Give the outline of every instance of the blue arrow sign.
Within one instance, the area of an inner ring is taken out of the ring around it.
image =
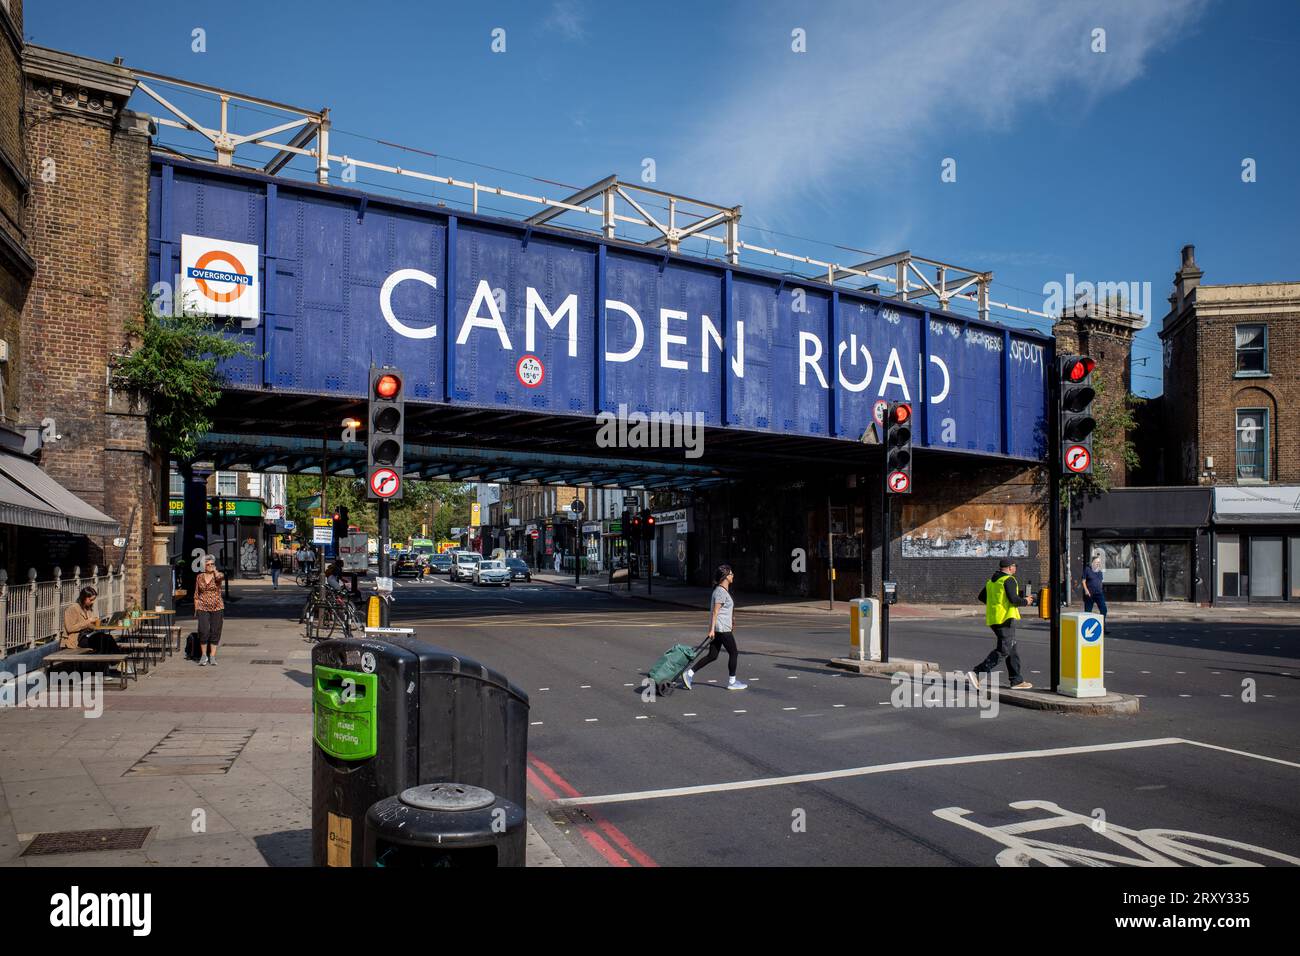
[[[1093,642],[1100,639],[1102,631],[1102,622],[1094,618],[1084,620],[1081,632],[1084,640],[1089,643]]]

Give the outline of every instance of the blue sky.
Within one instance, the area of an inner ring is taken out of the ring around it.
[[[742,239],[847,264],[855,254],[820,241],[885,255],[902,249],[995,273],[993,299],[1042,310],[1048,281],[1151,282],[1153,323],[1158,327],[1183,243],[1194,243],[1207,283],[1300,280],[1300,135],[1295,119],[1300,53],[1300,5],[1291,0],[1129,0],[1110,2],[708,3],[601,3],[594,0],[459,3],[347,2],[201,4],[136,0],[108,16],[102,2],[28,3],[25,30],[32,42],[306,107],[330,106],[336,131],[330,151],[561,198],[564,184],[585,185],[611,173],[638,182],[646,158],[655,159],[656,187],[728,205],[744,204]],[[1139,394],[1159,392],[1160,354],[1154,326],[1139,334],[1133,380]],[[459,201],[462,193],[363,171],[360,184]],[[1257,182],[1241,181],[1245,158],[1256,160]],[[944,159],[956,160],[956,182],[941,182]],[[505,53],[490,49],[496,28],[505,29]],[[795,29],[805,31],[806,53],[791,50]],[[1096,28],[1105,29],[1105,53],[1091,50]],[[206,51],[194,51],[194,29],[203,29]],[[198,100],[179,95],[176,105],[199,110]],[[245,132],[266,119],[244,113]],[[392,149],[378,139],[438,155]]]

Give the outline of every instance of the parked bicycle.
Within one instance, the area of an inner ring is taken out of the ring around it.
[[[299,619],[306,627],[305,638],[310,641],[329,640],[338,630],[343,638],[356,637],[364,631],[364,624],[350,592],[325,585],[312,589]]]

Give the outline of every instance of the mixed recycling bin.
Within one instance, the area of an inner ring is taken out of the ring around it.
[[[525,814],[520,806],[483,788],[453,783],[441,783],[416,786],[372,805],[366,815],[363,861],[365,866],[396,868],[484,868],[525,865]]]
[[[363,866],[365,818],[371,806],[421,784],[453,782],[485,789],[522,809],[525,805],[529,697],[500,674],[470,659],[400,634],[385,640],[334,640],[317,643],[312,654],[313,710],[312,823],[312,864],[320,866]],[[515,837],[523,854],[523,827]]]

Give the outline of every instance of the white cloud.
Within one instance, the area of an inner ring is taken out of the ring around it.
[[[940,159],[959,147],[961,136],[986,129],[1007,128],[1022,110],[1071,92],[1084,107],[1138,79],[1153,53],[1185,32],[1199,18],[1208,0],[1116,0],[1092,4],[990,0],[921,3],[854,3],[841,1],[802,12],[774,2],[765,10],[744,9],[738,69],[719,70],[694,122],[678,131],[683,141],[671,165],[674,188],[717,201],[745,203],[747,219],[778,218],[781,205],[800,198],[833,206],[835,194],[901,163],[933,160],[937,178]],[[799,26],[807,30],[807,53],[792,53],[790,31]],[[1107,53],[1090,50],[1092,30],[1106,29]]]
[[[576,41],[583,39],[586,34],[583,11],[580,3],[575,0],[557,0],[552,5],[551,10],[545,22],[545,26],[549,29],[559,33],[567,40]]]

